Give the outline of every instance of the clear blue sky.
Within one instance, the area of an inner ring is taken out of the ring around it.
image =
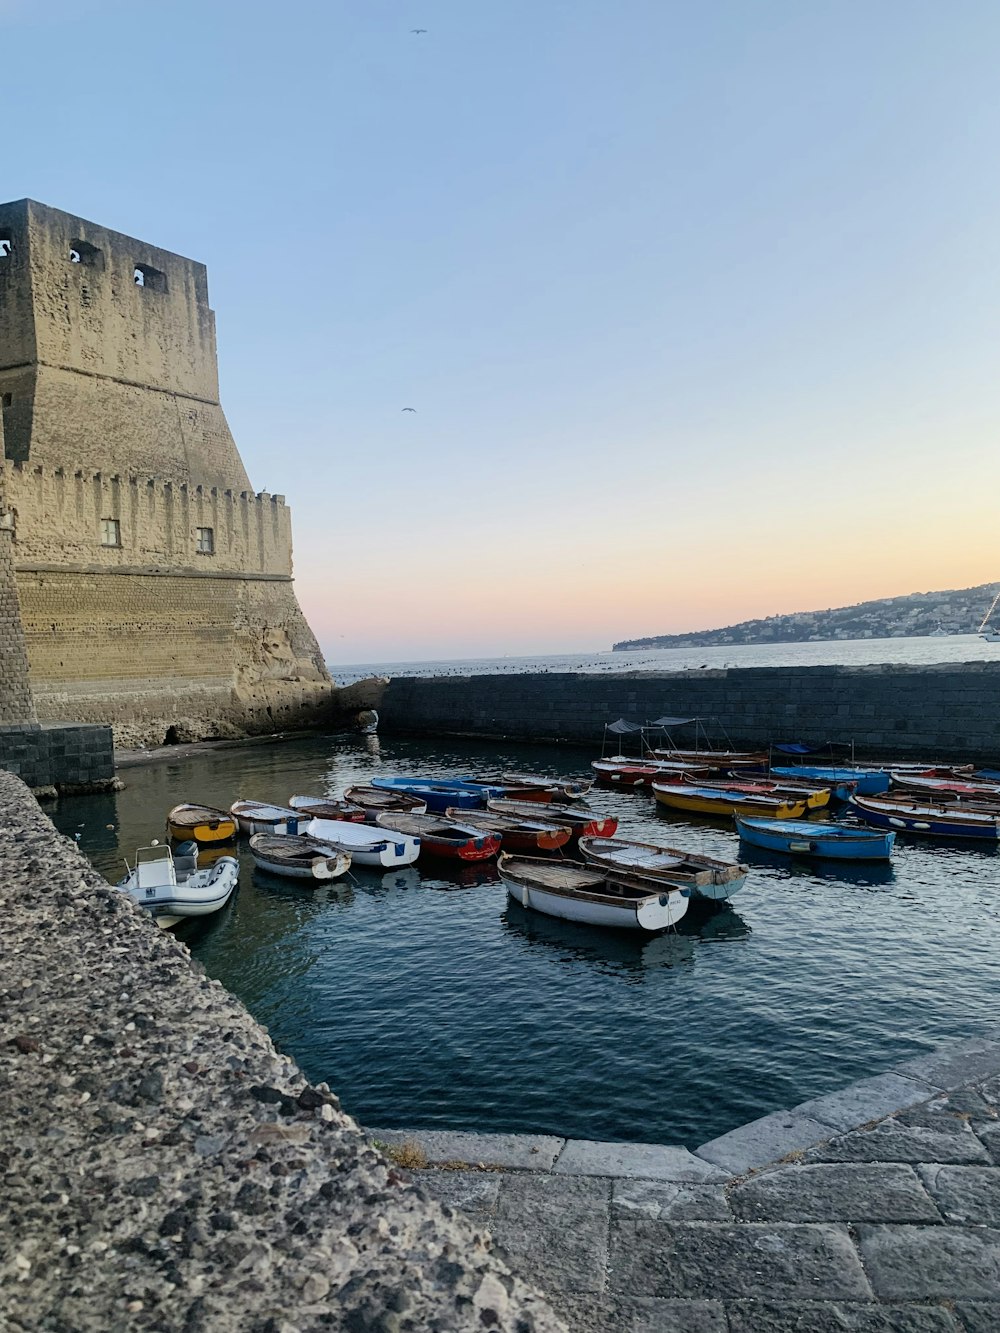
[[[333,662],[556,651],[608,646],[613,639],[1000,577],[1000,484],[1000,5],[984,0],[684,0],[357,0],[353,4],[0,0],[3,198],[33,197],[206,262],[218,320],[223,402],[255,485],[286,493],[294,515],[299,596]]]

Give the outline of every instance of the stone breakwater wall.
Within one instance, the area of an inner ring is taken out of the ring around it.
[[[108,784],[114,779],[114,759],[112,729],[108,726],[83,724],[71,725],[25,723],[0,727],[0,767],[18,776],[32,789],[57,787],[62,790]]]
[[[639,723],[665,715],[719,720],[736,745],[761,745],[783,741],[855,743],[858,752],[1000,763],[1000,668],[1000,662],[918,667],[891,665],[859,667],[832,666],[710,670],[672,673],[596,674],[550,673],[392,679],[379,706],[381,731],[467,735],[534,741],[552,739],[600,745],[604,724],[620,717]],[[675,738],[682,743],[694,733],[691,728],[676,730]]]
[[[44,1328],[110,1332],[145,1328],[193,1333],[302,1333],[331,1328],[408,1333],[432,1329],[555,1333],[564,1328],[538,1295],[494,1256],[484,1230],[431,1201],[369,1143],[324,1084],[313,1087],[234,998],[193,964],[183,944],[158,930],[128,899],[101,879],[72,844],[59,836],[18,778],[0,771],[0,1082],[0,1234],[0,1322],[14,1333]]]

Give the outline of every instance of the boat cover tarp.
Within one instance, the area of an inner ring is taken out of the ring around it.
[[[617,719],[619,720],[606,725],[605,729],[609,732],[617,735],[641,732],[644,727],[640,724],[630,722],[624,719]]]
[[[668,728],[693,724],[700,719],[689,717],[660,717],[648,725],[655,727]]]
[[[773,743],[772,749],[785,754],[794,755],[809,755],[829,751],[831,747],[829,742],[818,745],[811,745],[799,742],[790,743]]]

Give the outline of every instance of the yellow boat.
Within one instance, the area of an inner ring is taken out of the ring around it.
[[[237,825],[235,818],[227,812],[216,808],[191,804],[181,804],[171,809],[167,816],[167,831],[169,838],[179,841],[194,840],[200,845],[210,846],[231,841],[236,837]]]
[[[808,810],[822,809],[829,804],[832,793],[831,787],[818,787],[812,784],[776,781],[766,778],[741,780],[737,778],[728,782],[721,780],[700,781],[686,777],[682,780],[688,785],[725,794],[739,794],[761,795],[794,803],[804,799]]]
[[[796,819],[805,815],[807,808],[805,796],[799,799],[773,795],[746,793],[730,789],[715,789],[653,780],[652,789],[657,800],[668,807],[687,812],[730,818],[736,814],[747,815],[757,814],[776,819]]]

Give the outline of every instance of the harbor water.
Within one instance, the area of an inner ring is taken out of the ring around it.
[[[392,874],[356,867],[352,879],[314,889],[256,871],[242,842],[240,890],[223,912],[178,930],[197,960],[239,998],[313,1081],[326,1080],[363,1125],[551,1133],[582,1138],[697,1144],[764,1113],[834,1089],[952,1039],[978,1035],[994,1024],[993,1001],[1000,988],[1000,858],[992,851],[900,840],[891,866],[820,867],[744,851],[753,873],[731,906],[711,911],[693,905],[675,933],[647,939],[553,921],[508,902],[493,863],[447,871],[430,861]],[[114,795],[64,798],[51,810],[55,821],[114,882],[137,847],[163,835],[165,811],[180,800],[227,806],[239,796],[283,803],[292,794],[330,794],[378,774],[491,775],[502,769],[587,774],[587,755],[546,747],[333,736],[219,750],[122,770],[127,789]],[[622,833],[736,860],[740,847],[731,826],[659,813],[649,792],[595,791],[589,803],[619,815]]]

